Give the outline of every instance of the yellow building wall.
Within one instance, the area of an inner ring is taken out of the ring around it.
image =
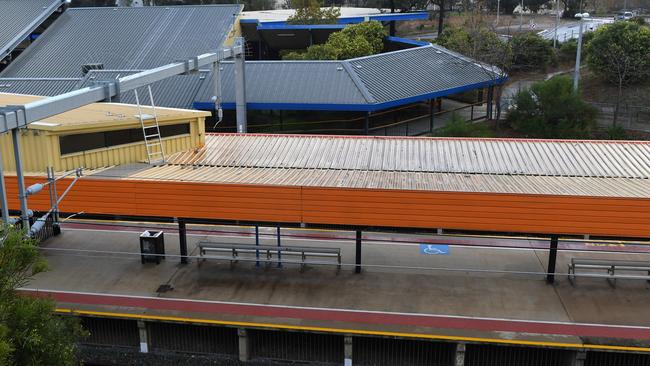
[[[20,132],[21,148],[24,172],[40,173],[44,174],[48,166],[53,166],[56,171],[69,171],[80,167],[91,169],[123,164],[146,162],[147,158],[144,142],[133,143],[60,156],[59,134],[54,132],[28,129]],[[205,145],[205,133],[204,118],[197,118],[190,121],[184,120],[162,122],[160,126],[184,123],[190,122],[190,134],[169,137],[163,139],[164,151],[167,156],[174,153],[193,149]],[[10,134],[2,134],[0,138],[0,145],[5,171],[15,171],[15,163],[13,151],[13,145]],[[104,129],[82,130],[73,133],[86,133],[107,131],[112,129]],[[122,127],[116,129],[136,128],[134,126]],[[69,131],[64,134],[73,134]]]
[[[242,32],[240,22],[241,14],[240,14],[235,21],[232,28],[223,44],[224,47],[229,47],[233,45],[234,43],[234,39],[242,36]]]

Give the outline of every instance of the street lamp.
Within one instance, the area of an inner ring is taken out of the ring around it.
[[[590,16],[589,13],[577,13],[574,17],[580,19],[579,29],[579,33],[577,45],[576,60],[574,74],[573,87],[574,91],[577,91],[579,82],[580,74],[580,68],[581,52],[583,29],[583,24],[584,20]]]

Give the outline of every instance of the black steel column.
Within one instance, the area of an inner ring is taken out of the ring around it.
[[[554,283],[556,267],[557,252],[558,244],[559,239],[557,235],[551,235],[550,245],[548,262],[547,277],[547,283],[551,284]]]
[[[277,245],[279,249],[281,246],[281,231],[280,226],[277,226]],[[277,267],[280,268],[282,267],[281,256],[281,250],[278,250],[277,256],[278,258],[278,262]]]
[[[364,135],[368,135],[369,133],[369,126],[370,122],[369,120],[370,116],[370,112],[369,112],[367,113],[366,114],[364,124]]]
[[[260,245],[259,234],[259,225],[255,225],[255,245],[258,246]],[[256,250],[256,267],[259,267],[260,264],[259,259],[260,254],[259,250]]]
[[[362,231],[357,229],[356,234],[356,246],[355,269],[355,273],[361,273],[361,251],[362,235]]]
[[[187,237],[186,224],[184,220],[183,220],[178,219],[178,229],[180,246],[181,264],[186,264],[188,263],[187,254],[188,256],[187,245]]]
[[[430,101],[429,99],[430,111],[430,133],[432,133],[434,129],[434,101],[432,98]]]
[[[487,120],[491,120],[493,116],[493,98],[494,88],[495,87],[491,86],[488,88],[487,101]]]

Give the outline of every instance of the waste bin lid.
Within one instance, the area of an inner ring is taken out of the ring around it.
[[[163,234],[163,231],[147,230],[140,235],[141,238],[154,238],[158,237]]]

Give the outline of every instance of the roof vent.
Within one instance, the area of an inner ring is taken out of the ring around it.
[[[90,63],[88,64],[83,64],[82,67],[82,74],[85,75],[90,71],[93,70],[103,70],[104,68],[104,64],[102,63]]]
[[[338,71],[342,71],[343,69],[344,68],[340,66],[335,69]]]
[[[361,69],[363,67],[360,65],[356,65],[357,70],[358,69]]]

